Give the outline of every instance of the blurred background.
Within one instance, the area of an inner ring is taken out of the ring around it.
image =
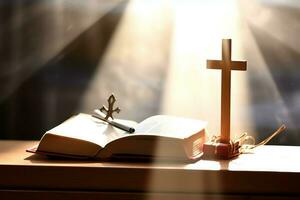
[[[300,42],[299,38],[300,26],[300,2],[296,0],[213,0],[207,1],[189,0],[185,1],[173,0],[30,0],[7,0],[0,3],[0,139],[40,139],[44,132],[75,114],[80,112],[89,113],[106,103],[107,97],[113,92],[117,98],[117,104],[122,110],[118,118],[134,120],[139,122],[152,115],[165,114],[201,119],[209,122],[208,131],[210,135],[219,134],[220,126],[220,86],[221,70],[206,70],[206,59],[221,59],[221,38],[232,38],[232,60],[248,60],[248,71],[232,71],[231,126],[232,138],[246,131],[259,141],[265,138],[283,123],[287,125],[288,131],[272,140],[271,144],[292,145],[300,145]]]

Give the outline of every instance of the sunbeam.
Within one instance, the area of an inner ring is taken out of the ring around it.
[[[224,2],[220,1],[199,2],[195,1],[181,2],[177,1],[173,1],[175,17],[174,32],[170,60],[170,65],[164,91],[164,97],[162,105],[162,113],[192,117],[209,121],[208,131],[212,134],[219,134],[220,128],[220,79],[221,75],[219,71],[214,71],[206,69],[206,59],[211,58],[217,59],[221,58],[221,38],[233,38],[233,58],[244,59],[240,31],[243,26],[239,20],[239,14],[237,9],[238,3],[233,0]],[[252,124],[248,109],[248,99],[247,72],[233,72],[232,83],[232,136],[237,135],[245,131],[251,131]]]

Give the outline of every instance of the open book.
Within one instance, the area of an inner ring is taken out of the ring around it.
[[[205,141],[205,130],[206,122],[198,120],[168,116],[160,115],[150,117],[139,123],[126,120],[115,120],[121,123],[131,126],[135,128],[135,133],[131,134],[109,125],[105,122],[95,118],[87,114],[79,114],[72,117],[56,127],[46,132],[43,136],[38,145],[27,150],[29,152],[55,156],[70,157],[84,159],[117,159],[128,158],[184,160],[195,160],[201,157],[203,144]]]

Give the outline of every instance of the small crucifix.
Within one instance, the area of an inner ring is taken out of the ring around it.
[[[94,113],[96,113],[91,116],[106,122],[111,125],[115,127],[128,132],[131,133],[135,132],[135,129],[131,127],[124,124],[122,124],[116,121],[114,121],[114,117],[111,115],[115,112],[119,113],[121,110],[119,107],[115,108],[114,107],[116,100],[115,96],[112,94],[111,94],[108,99],[108,109],[107,107],[103,105],[100,109],[96,109],[95,108]],[[106,114],[103,113],[105,112]]]
[[[231,70],[241,70],[245,71],[247,67],[247,62],[245,61],[232,61],[231,58],[231,39],[223,39],[222,42],[222,60],[207,60],[207,68],[210,69],[220,69],[222,70],[221,81],[221,129],[220,144],[224,144],[224,146],[231,143],[230,136],[230,110],[231,76]],[[227,156],[223,156],[226,157],[233,157],[229,155]],[[229,150],[232,152],[234,151]]]
[[[114,104],[116,101],[116,99],[114,95],[112,94],[111,94],[107,101],[108,101],[108,109],[107,107],[103,105],[101,109],[100,107],[100,111],[102,112],[106,112],[105,120],[108,120],[109,118],[114,119],[112,115],[115,112],[119,113],[121,111],[119,107],[118,107],[114,109]]]

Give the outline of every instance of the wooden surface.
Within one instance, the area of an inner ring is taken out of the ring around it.
[[[245,61],[232,61],[231,58],[231,39],[223,39],[222,42],[222,60],[207,60],[207,68],[210,69],[220,69],[222,70],[221,81],[221,142],[224,143],[229,144],[230,142],[230,105],[231,99],[230,101],[231,91],[231,70],[241,70],[245,71],[246,69],[247,62]]]
[[[38,142],[34,141],[0,141],[0,195],[7,197],[14,197],[20,195],[30,198],[41,195],[53,198],[61,195],[69,198],[87,196],[92,198],[102,197],[120,199],[120,196],[129,199],[134,197],[139,198],[158,199],[162,198],[169,199],[219,199],[242,199],[250,196],[254,199],[265,199],[274,197],[292,199],[300,198],[300,192],[298,184],[300,177],[300,147],[276,146],[265,146],[257,148],[253,154],[245,154],[231,161],[217,161],[201,160],[193,164],[167,162],[161,163],[121,163],[48,159],[42,156],[32,155],[24,150]]]

